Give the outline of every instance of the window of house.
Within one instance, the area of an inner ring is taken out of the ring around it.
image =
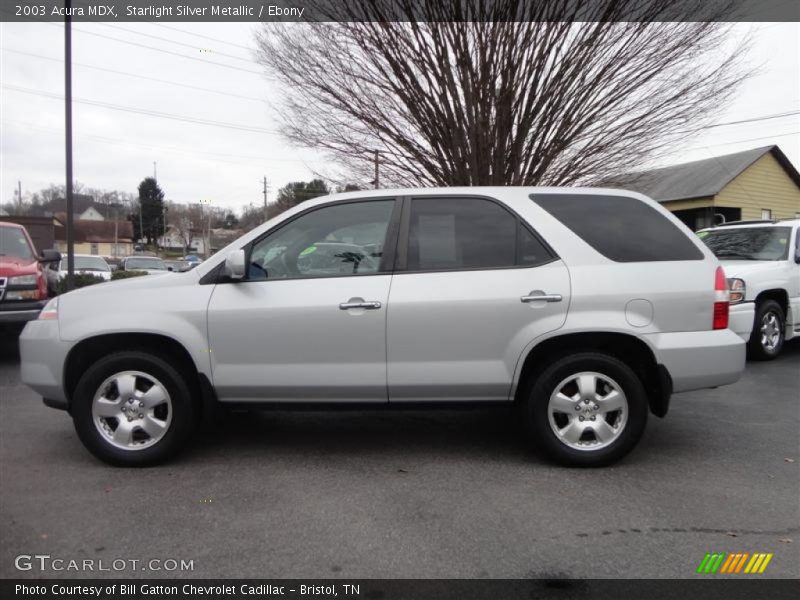
[[[761,219],[764,220],[771,220],[772,218],[772,210],[770,209],[761,209]]]
[[[91,243],[90,246],[90,253],[93,255],[98,255],[99,253],[99,248],[98,243]]]
[[[421,198],[411,200],[407,260],[407,269],[413,271],[475,269],[498,268],[520,266],[531,266],[552,260],[553,255],[526,227],[521,224],[516,216],[495,202],[479,198]]]
[[[254,280],[348,276],[379,273],[388,228],[395,205],[395,200],[377,200],[327,206],[300,216],[266,237],[254,243],[249,259],[248,280]]]

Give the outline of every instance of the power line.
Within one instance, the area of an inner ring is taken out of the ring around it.
[[[74,136],[83,140],[119,146],[128,146],[173,153],[191,158],[206,160],[212,160],[234,164],[241,164],[242,160],[258,162],[290,162],[303,163],[308,162],[302,159],[276,158],[248,155],[190,150],[183,148],[137,143],[132,141],[88,134]],[[46,127],[32,123],[3,119],[2,122],[56,135],[63,135],[63,131],[53,128]],[[239,160],[226,161],[216,157],[234,158]],[[314,162],[325,162],[323,161],[310,161]]]
[[[252,48],[244,45],[238,44],[217,38],[189,31],[175,27],[169,26],[165,24],[151,22],[150,24],[155,26],[189,35],[195,36],[217,42],[244,49],[252,52]]]
[[[199,48],[195,45],[177,41],[162,37],[140,32],[130,29],[111,24],[98,22],[96,25],[100,25],[106,27],[123,31],[132,34],[150,38],[181,46],[188,47],[194,50],[199,50]],[[229,54],[213,51],[213,54],[220,56],[253,64],[258,64],[253,59],[245,58]]]
[[[143,75],[76,62],[73,61],[73,66],[78,66],[84,68],[152,81],[180,87],[202,91],[243,99],[255,101],[263,103],[264,99],[208,88],[162,79],[147,76]],[[3,51],[55,62],[63,63],[63,58],[50,57],[33,53],[7,48],[0,48]]]
[[[749,123],[786,117],[800,114],[800,111],[790,111],[788,112],[780,113],[776,114],[759,116],[740,120],[713,124],[693,129],[685,130],[677,133],[687,133],[700,131],[725,126]]]
[[[115,37],[82,29],[77,29],[73,28],[73,31],[77,31],[81,33],[111,40],[117,42],[158,52],[186,59],[200,62],[206,64],[230,69],[258,75],[263,75],[262,71],[258,71],[235,66],[190,56],[144,44],[122,39]],[[58,27],[58,23],[48,22],[44,23]]]
[[[78,98],[72,98],[73,102],[114,110],[133,113],[142,115],[190,123],[258,133],[262,133],[274,135],[279,135],[279,132],[262,128],[254,127],[241,124],[203,119],[143,109],[139,109],[134,107],[117,105],[93,100]],[[63,101],[64,96],[43,91],[3,83],[1,87],[18,92],[40,96]]]

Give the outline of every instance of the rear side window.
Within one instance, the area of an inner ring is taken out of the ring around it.
[[[552,253],[531,233],[523,227],[516,216],[495,202],[480,198],[424,198],[411,200],[409,220],[408,249],[408,269],[412,271],[483,269],[538,265],[553,259]]]
[[[624,196],[547,194],[532,194],[531,199],[576,234],[603,256],[617,262],[633,262],[703,260],[704,255],[680,229],[652,207],[634,198]]]

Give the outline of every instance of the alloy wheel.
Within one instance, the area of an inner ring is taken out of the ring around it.
[[[171,399],[166,387],[152,375],[139,371],[123,371],[108,377],[99,387],[93,398],[92,407],[92,416],[95,426],[101,435],[109,444],[124,450],[139,450],[150,447],[162,439],[169,429],[173,415]]]
[[[626,425],[629,411],[626,395],[618,383],[606,375],[596,372],[580,372],[566,378],[557,385],[550,397],[548,405],[548,418],[550,426],[559,441],[572,449],[584,451],[594,451],[608,446],[618,439]]]

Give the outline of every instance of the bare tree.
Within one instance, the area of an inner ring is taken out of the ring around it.
[[[173,230],[180,241],[184,255],[188,254],[196,237],[202,236],[203,226],[203,215],[199,205],[195,204],[176,204],[172,203],[169,207],[170,220],[169,224],[169,228]]]
[[[372,180],[374,150],[380,151],[380,182],[401,185],[561,185],[592,182],[642,166],[711,123],[747,75],[740,65],[747,44],[726,48],[729,26],[713,22],[731,15],[737,0],[601,0],[579,4],[569,0],[519,2],[515,0],[464,0],[417,2],[406,0],[338,0],[330,4],[327,23],[265,24],[257,35],[259,61],[286,87],[285,103],[280,109],[285,135],[295,143],[327,152],[345,171],[363,182]]]

